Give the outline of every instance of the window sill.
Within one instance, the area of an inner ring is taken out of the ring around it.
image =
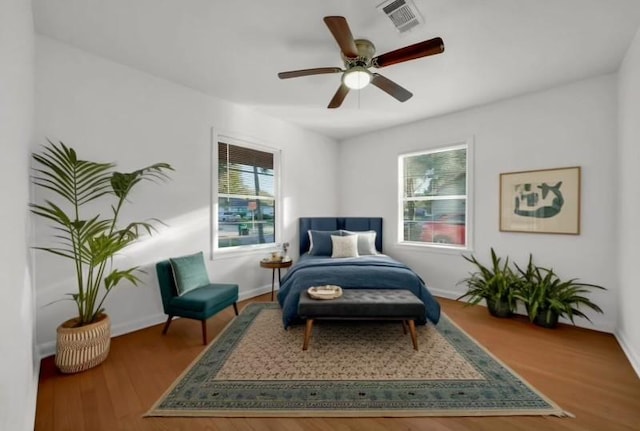
[[[241,257],[247,256],[266,255],[277,249],[275,243],[273,244],[264,244],[252,246],[244,246],[214,249],[212,255],[212,260],[220,260]]]
[[[441,244],[430,244],[415,242],[398,242],[393,245],[393,247],[400,249],[431,253],[448,254],[472,253],[473,249],[468,246],[460,246]]]

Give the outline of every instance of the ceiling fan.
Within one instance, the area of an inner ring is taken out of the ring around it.
[[[350,89],[361,89],[370,83],[387,93],[401,102],[408,100],[413,94],[398,84],[379,74],[370,72],[369,67],[380,68],[415,59],[442,53],[444,49],[444,44],[442,38],[438,37],[401,48],[374,57],[375,47],[371,41],[364,39],[354,39],[346,19],[341,16],[326,16],[324,21],[340,47],[342,57],[345,65],[345,69],[338,67],[324,67],[283,72],[278,73],[279,79],[285,79],[313,75],[336,73],[342,73],[342,81],[340,86],[330,102],[327,108],[338,108],[342,103]]]

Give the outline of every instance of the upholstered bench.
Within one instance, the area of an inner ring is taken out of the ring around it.
[[[425,320],[425,307],[422,301],[408,290],[390,289],[343,289],[343,295],[339,298],[327,300],[323,299],[312,299],[307,292],[301,293],[298,308],[298,315],[306,320],[306,325],[303,344],[303,350],[307,350],[312,332],[314,320],[319,319],[386,320],[401,320],[405,332],[408,323],[414,350],[418,350],[417,337],[415,325],[415,320]]]

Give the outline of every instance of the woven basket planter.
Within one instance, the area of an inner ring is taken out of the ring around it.
[[[66,373],[75,373],[83,371],[96,366],[104,361],[109,353],[111,334],[110,319],[106,314],[102,314],[96,322],[84,326],[74,327],[78,319],[71,319],[60,325],[57,329],[57,341],[55,363],[61,372]]]

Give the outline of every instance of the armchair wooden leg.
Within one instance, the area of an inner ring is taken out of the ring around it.
[[[169,315],[167,320],[164,326],[162,333],[164,336],[167,332],[173,317],[175,316]]]
[[[206,324],[206,320],[201,320],[202,332],[202,337],[204,346],[205,345],[207,344],[207,333]]]
[[[234,301],[233,305],[236,317],[237,316],[238,316],[239,313],[238,312],[237,304]]]

